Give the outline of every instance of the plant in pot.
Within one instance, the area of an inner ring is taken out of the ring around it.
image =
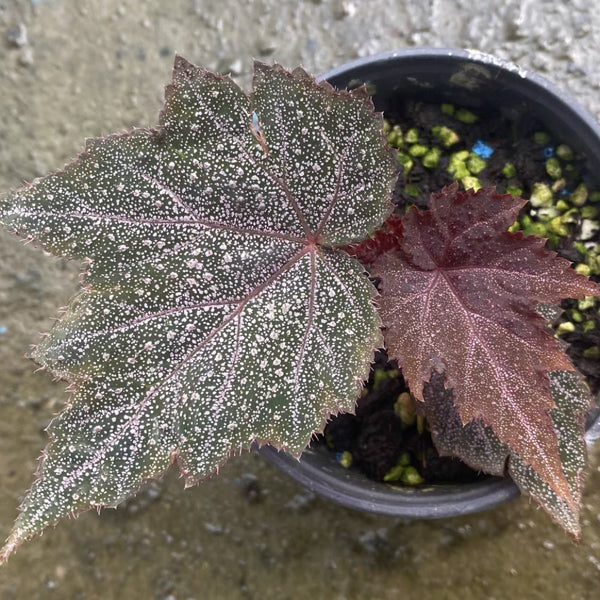
[[[49,427],[50,442],[40,462],[39,471],[1,555],[4,561],[19,544],[66,516],[88,509],[115,505],[176,462],[188,486],[213,473],[234,451],[267,442],[298,457],[332,414],[353,411],[385,327],[387,348],[441,440],[470,460],[489,460],[491,472],[508,463],[514,478],[576,537],[585,452],[583,419],[591,401],[590,392],[537,311],[539,305],[598,295],[600,288],[546,248],[544,239],[506,231],[526,201],[486,189],[463,192],[453,185],[434,195],[428,210],[411,209],[402,217],[392,215],[390,197],[401,164],[382,132],[383,122],[364,86],[349,93],[315,81],[304,72],[256,63],[253,90],[248,96],[227,77],[212,74],[178,57],[158,128],[87,141],[85,152],[63,170],[6,195],[0,202],[0,220],[7,228],[53,253],[84,261],[84,287],[31,355],[36,362],[70,384],[70,402]]]
[[[515,65],[478,52],[452,49],[416,49],[392,52],[355,61],[330,71],[322,77],[341,89],[366,83],[376,105],[391,121],[386,129],[389,143],[398,149],[403,170],[393,193],[396,212],[402,214],[410,202],[426,208],[430,192],[434,192],[458,178],[464,188],[486,184],[529,199],[511,230],[550,238],[549,246],[574,263],[575,269],[598,279],[596,222],[600,160],[600,127],[586,111],[546,80]],[[312,445],[300,462],[267,446],[260,450],[265,457],[308,488],[345,505],[388,515],[429,518],[457,515],[488,508],[519,494],[519,489],[510,478],[489,477],[468,483],[420,486],[416,489],[385,484],[366,478],[362,472],[337,466],[323,444]],[[568,341],[568,351],[576,366],[583,371],[594,393],[598,394],[597,306],[589,300],[563,303],[563,315],[554,325],[555,334]],[[359,402],[359,418],[345,417],[340,428],[344,439],[340,441],[338,432],[327,433],[328,443],[336,449],[341,463],[349,462],[347,447],[353,452],[361,442],[356,423],[360,422],[368,442],[372,436],[367,428],[368,407],[381,401],[378,389]],[[596,407],[588,413],[586,439],[590,444],[600,433],[599,411]],[[399,479],[393,456],[404,458],[397,446],[388,457],[386,479]],[[386,395],[405,391],[395,378],[382,393]],[[477,469],[490,470],[471,457],[468,462]],[[504,473],[499,456],[493,473]],[[457,450],[439,443],[439,448],[456,455]],[[358,463],[365,466],[362,448],[358,448]],[[386,405],[392,411],[395,397]],[[551,321],[558,315],[545,313]],[[397,370],[382,371],[397,376]],[[585,317],[578,309],[586,306]],[[360,410],[364,400],[367,410]]]

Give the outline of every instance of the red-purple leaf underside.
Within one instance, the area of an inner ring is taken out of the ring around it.
[[[55,254],[82,259],[87,263],[86,287],[72,302],[67,313],[34,352],[35,360],[72,384],[72,401],[50,426],[51,442],[3,555],[4,559],[21,542],[62,517],[93,506],[114,505],[136,490],[145,479],[158,476],[176,459],[188,484],[212,472],[232,453],[257,441],[269,441],[298,455],[331,412],[352,410],[374,350],[381,345],[380,322],[372,302],[374,291],[358,261],[337,248],[364,239],[392,210],[389,200],[396,164],[382,133],[382,121],[364,91],[336,92],[327,84],[318,85],[301,69],[291,72],[256,63],[253,93],[248,97],[228,78],[212,74],[178,58],[158,129],[90,141],[84,154],[63,170],[10,195],[0,205],[0,221]]]
[[[576,504],[561,468],[557,437],[549,411],[554,407],[547,372],[574,369],[557,342],[544,329],[545,321],[534,311],[538,303],[557,304],[564,298],[599,294],[599,287],[570,268],[570,264],[544,248],[544,239],[506,232],[524,202],[507,195],[495,195],[493,188],[461,193],[455,183],[431,198],[429,210],[422,212],[413,207],[403,219],[403,237],[397,249],[382,256],[374,265],[372,274],[381,278],[380,312],[386,329],[386,343],[391,358],[397,358],[412,392],[418,400],[423,400],[423,387],[435,371],[445,374],[446,386],[454,391],[454,401],[464,424],[479,419],[491,428],[500,441],[506,444],[569,504]]]

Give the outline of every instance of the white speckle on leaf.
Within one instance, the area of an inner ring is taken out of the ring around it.
[[[229,79],[214,79],[188,66],[177,69],[160,136],[144,131],[94,142],[93,151],[70,167],[14,194],[16,228],[35,238],[44,230],[44,247],[60,255],[89,259],[86,286],[39,351],[40,358],[66,356],[59,366],[48,360],[59,376],[77,382],[71,404],[52,424],[53,443],[43,465],[47,473],[65,472],[64,478],[44,477],[34,484],[20,522],[24,537],[42,530],[46,524],[90,504],[113,504],[135,491],[141,482],[165,472],[176,454],[190,480],[206,476],[232,452],[260,438],[299,452],[329,411],[352,408],[381,333],[372,302],[374,290],[357,261],[336,248],[365,236],[386,217],[394,162],[384,146],[377,119],[362,100],[337,102],[337,94],[267,67],[258,77],[251,100]],[[372,177],[360,194],[352,176],[360,157]],[[269,150],[268,158],[247,121],[254,109]],[[307,245],[307,235],[322,240],[325,249]],[[268,112],[290,123],[271,125]],[[192,115],[193,123],[180,123],[182,115]],[[339,131],[335,124],[342,116],[346,127]],[[320,393],[325,372],[328,393]],[[354,332],[347,347],[346,330]],[[54,196],[50,212],[47,195]]]

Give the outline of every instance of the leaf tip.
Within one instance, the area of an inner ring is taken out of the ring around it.
[[[177,52],[174,59],[173,74],[174,77],[177,74],[182,73],[186,74],[193,70],[199,69],[198,67],[179,54]]]
[[[25,541],[25,537],[19,533],[19,531],[16,527],[11,533],[7,539],[4,545],[0,550],[0,567],[6,564],[9,558],[16,549]]]

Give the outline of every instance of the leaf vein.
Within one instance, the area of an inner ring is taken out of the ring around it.
[[[133,426],[137,424],[143,410],[147,405],[166,384],[177,376],[190,361],[221,331],[234,319],[239,315],[248,302],[267,288],[295,264],[308,252],[303,248],[296,253],[281,267],[265,281],[254,289],[252,293],[247,295],[235,311],[226,317],[220,325],[216,327],[193,349],[180,361],[166,378],[153,387],[139,404],[136,411],[126,423],[107,440],[91,459],[87,460],[70,474],[67,481],[62,481],[60,488],[61,492],[70,482],[75,480],[104,457],[107,450]]]

